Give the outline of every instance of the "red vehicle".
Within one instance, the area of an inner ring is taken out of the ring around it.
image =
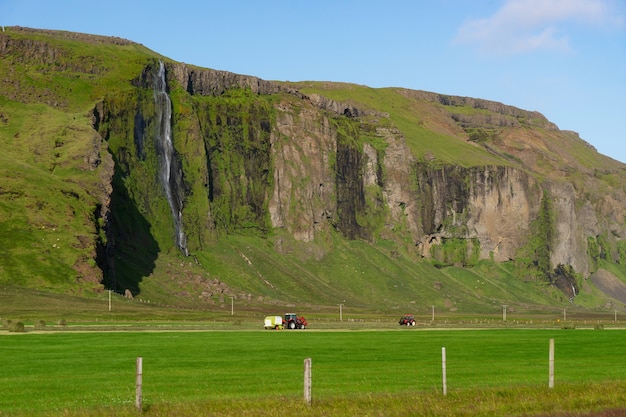
[[[305,318],[294,313],[286,313],[284,317],[283,324],[287,329],[305,329],[308,324],[307,320]]]
[[[405,315],[399,320],[399,324],[402,325],[411,326],[415,326],[415,322],[416,323],[413,315]]]

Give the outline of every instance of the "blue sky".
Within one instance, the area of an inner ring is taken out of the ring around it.
[[[350,82],[375,87],[399,87],[494,100],[528,110],[539,111],[562,129],[575,131],[605,155],[626,163],[626,0],[392,0],[386,1],[354,0],[271,0],[171,1],[109,0],[105,2],[30,0],[0,0],[0,25],[55,29],[122,37],[142,44],[168,58],[204,67],[257,76],[264,79],[287,81],[317,80]]]

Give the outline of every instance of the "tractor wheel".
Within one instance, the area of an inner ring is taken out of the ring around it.
[[[305,325],[304,324],[300,324],[300,329],[304,330],[305,329]]]
[[[289,324],[289,329],[293,329],[292,330],[296,328],[296,325],[294,321],[290,321]]]

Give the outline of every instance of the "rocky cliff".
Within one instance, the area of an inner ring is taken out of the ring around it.
[[[225,235],[253,234],[269,241],[278,255],[297,252],[306,259],[323,260],[333,248],[328,242],[337,231],[344,239],[368,242],[392,241],[417,262],[432,262],[438,266],[471,267],[482,260],[514,265],[518,279],[556,284],[569,297],[575,297],[594,273],[613,264],[616,283],[626,263],[626,166],[597,153],[573,132],[562,131],[539,113],[484,100],[402,89],[379,89],[332,83],[282,83],[183,64],[160,58],[165,62],[165,77],[172,107],[171,126],[175,157],[169,174],[181,200],[179,209],[190,257],[214,247]],[[38,95],[36,86],[25,90],[26,79],[15,74],[12,65],[31,66],[44,65],[49,74],[83,74],[76,77],[95,83],[83,105],[94,136],[85,157],[91,170],[99,170],[91,181],[95,218],[92,229],[95,267],[104,274],[103,284],[119,291],[130,286],[121,269],[136,268],[141,276],[149,275],[160,252],[176,253],[175,226],[157,175],[161,151],[152,139],[157,132],[157,109],[153,90],[160,59],[147,52],[124,68],[127,79],[110,88],[92,81],[113,74],[112,63],[101,58],[78,59],[67,44],[68,34],[11,29],[0,35],[0,56],[10,65],[2,65],[3,103],[62,103],[77,92],[70,86],[53,87]],[[106,38],[76,37],[81,42],[107,42]],[[139,262],[131,254],[137,251],[150,254]],[[134,44],[112,39],[109,43],[127,47]]]

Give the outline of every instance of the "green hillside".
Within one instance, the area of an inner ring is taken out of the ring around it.
[[[322,115],[338,133],[338,143],[357,155],[367,145],[383,156],[388,145],[379,132],[389,130],[402,136],[415,162],[435,170],[448,165],[461,167],[508,166],[525,173],[539,184],[568,182],[599,205],[604,195],[613,194],[615,207],[602,205],[609,213],[624,209],[622,202],[626,172],[624,165],[598,154],[574,134],[559,131],[543,118],[518,109],[497,113],[487,103],[483,109],[459,99],[394,88],[377,89],[349,84],[315,82],[275,83],[285,89],[271,94],[258,94],[246,88],[231,88],[213,96],[195,95],[177,80],[181,65],[127,40],[64,32],[9,28],[0,37],[0,261],[0,288],[8,294],[29,290],[102,299],[107,288],[156,305],[221,310],[233,299],[250,311],[268,311],[289,306],[312,311],[344,304],[366,311],[394,314],[435,308],[459,314],[497,313],[503,304],[528,312],[553,311],[571,305],[569,297],[549,282],[529,279],[515,259],[503,262],[480,258],[463,243],[448,239],[440,253],[445,261],[420,254],[404,223],[388,225],[389,209],[383,206],[385,188],[375,185],[365,187],[363,205],[356,208],[354,224],[341,223],[342,209],[328,216],[329,225],[307,241],[295,238],[288,227],[273,227],[268,201],[276,184],[275,161],[269,155],[278,142],[291,140],[276,131],[279,106],[296,108],[292,119],[298,120],[314,107],[286,89],[322,96],[366,111],[360,119]],[[154,131],[153,72],[159,58],[168,64],[168,88],[172,101],[176,155],[180,160],[184,206],[182,215],[191,256],[186,256],[175,246],[171,211],[159,180],[155,145],[145,138]],[[590,254],[591,272],[604,267],[621,283],[626,283],[626,245],[620,236],[625,220],[620,225],[604,224],[592,238],[597,252]],[[572,277],[581,289],[576,299],[576,307],[591,310],[621,308],[624,304],[598,290],[578,272]],[[308,208],[308,201],[293,201],[288,210],[297,213]],[[291,186],[294,190],[311,180],[306,174]],[[327,164],[340,172],[334,153]],[[349,227],[357,231],[355,236],[345,236]],[[377,168],[383,178],[389,175],[382,166]],[[345,175],[363,175],[357,168]]]

